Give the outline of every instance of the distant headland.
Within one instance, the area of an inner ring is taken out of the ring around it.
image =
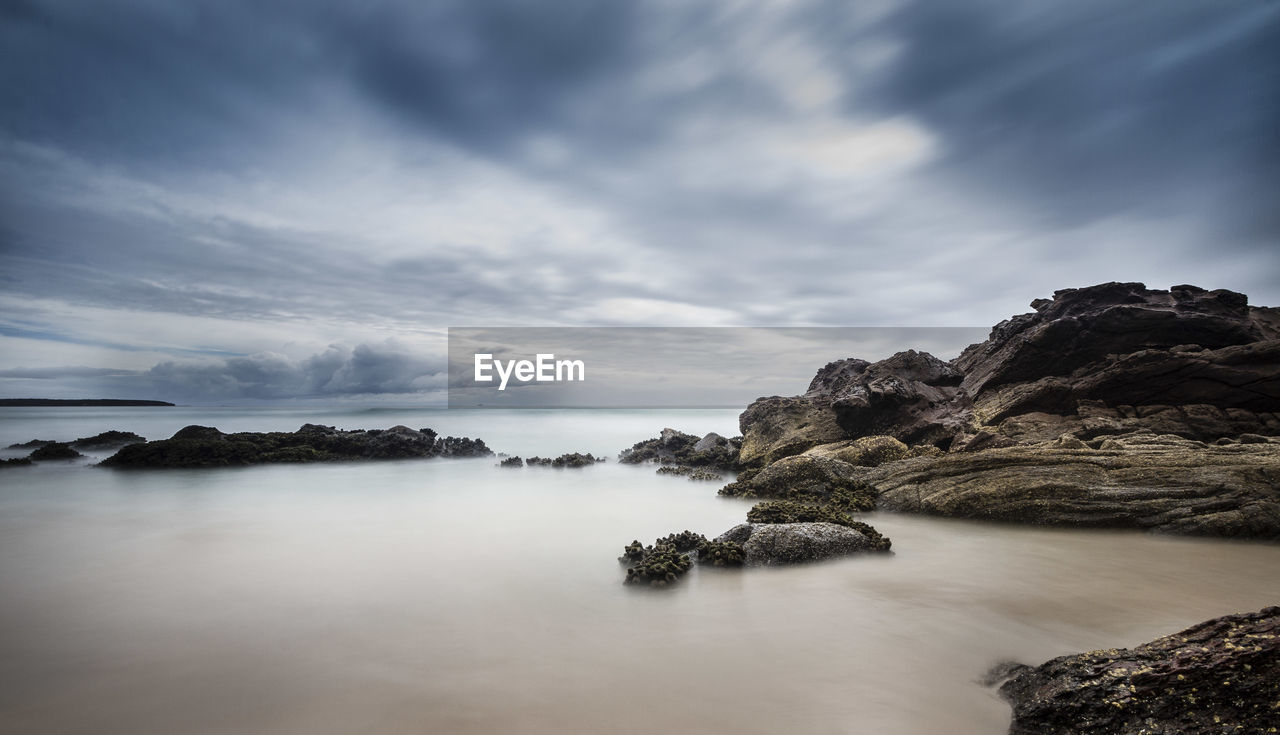
[[[8,399],[0,399],[0,407],[41,407],[58,406],[75,407],[98,406],[176,406],[173,403],[155,400],[101,399],[54,399],[32,398],[10,398]]]

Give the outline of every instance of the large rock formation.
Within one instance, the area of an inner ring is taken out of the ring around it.
[[[739,417],[744,440],[740,463],[756,467],[825,444],[872,435],[887,435],[911,443],[972,449],[1052,439],[1066,432],[1083,439],[1144,429],[1207,441],[1247,433],[1280,435],[1280,309],[1248,306],[1245,295],[1223,290],[1209,291],[1184,284],[1163,292],[1135,283],[1112,283],[1055,292],[1054,298],[1032,301],[1034,311],[997,324],[986,341],[970,346],[952,363],[909,350],[873,364],[856,358],[833,362],[819,370],[804,397],[758,399]]]
[[[332,427],[306,424],[296,432],[238,433],[226,434],[213,427],[189,426],[178,431],[170,439],[129,444],[102,462],[102,466],[132,468],[232,466],[271,463],[321,462],[407,458],[488,456],[493,454],[482,440],[450,437],[439,438],[431,429],[416,430],[402,426],[381,430],[340,431]]]
[[[1057,658],[1036,668],[1016,667],[999,691],[1013,706],[1012,735],[1204,735],[1224,733],[1267,733],[1275,731],[1280,718],[1280,607],[1270,607],[1254,613],[1216,618],[1132,649],[1108,649]]]
[[[1266,437],[1280,437],[1280,309],[1248,306],[1245,295],[1181,285],[1162,292],[1133,282],[1058,291],[1053,298],[1033,301],[1034,312],[1007,319],[950,363],[911,350],[875,363],[852,358],[820,368],[804,397],[758,399],[739,418],[744,435],[740,463],[749,468],[725,493],[788,498],[790,493],[761,484],[776,475],[790,483],[794,459],[809,458],[839,462],[841,482],[866,485],[881,508],[953,516],[1047,524],[1144,528],[1186,534],[1280,539],[1280,448]],[[805,467],[808,482],[817,468]]]

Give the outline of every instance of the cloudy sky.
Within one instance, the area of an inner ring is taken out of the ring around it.
[[[163,398],[192,403],[287,399],[428,400],[444,385],[444,330],[451,325],[990,326],[1056,289],[1112,280],[1139,280],[1157,288],[1186,282],[1247,292],[1255,304],[1280,304],[1280,6],[1259,0],[1027,2],[1023,0],[726,2],[555,0],[310,2],[5,0],[0,6],[0,396]]]

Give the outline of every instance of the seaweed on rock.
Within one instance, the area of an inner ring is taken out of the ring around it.
[[[642,558],[627,570],[624,584],[646,584],[652,587],[664,587],[673,583],[693,565],[689,555],[681,552],[671,545],[659,543],[645,550]]]

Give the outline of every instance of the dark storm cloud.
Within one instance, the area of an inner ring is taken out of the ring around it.
[[[282,355],[266,353],[213,361],[166,361],[155,366],[140,377],[151,383],[158,394],[189,401],[298,398],[350,395],[415,393],[444,386],[444,363],[414,353],[392,343],[378,345],[362,344],[352,348],[337,345],[303,360],[293,360]]]
[[[1280,234],[1274,214],[1280,177],[1280,54],[1280,4],[1243,1],[1122,3],[1088,0],[1059,3],[911,2],[887,19],[883,28],[906,45],[898,61],[877,85],[877,97],[887,109],[917,116],[944,139],[947,155],[935,165],[939,171],[983,183],[997,195],[1029,199],[1032,209],[1066,224],[1137,208],[1167,215],[1189,207],[1214,207],[1234,232],[1242,223],[1273,239]]]
[[[129,0],[104,7],[78,3],[34,2],[16,5],[1,30],[10,63],[0,73],[0,96],[7,128],[26,139],[51,142],[134,165],[220,165],[258,153],[274,138],[288,136],[290,115],[327,114],[325,96],[346,88],[409,122],[478,150],[498,152],[510,141],[536,129],[565,125],[570,96],[606,79],[625,80],[632,12],[629,5],[578,0],[539,4],[512,0],[460,0],[426,3],[373,2],[346,5],[291,2],[265,4],[199,0],[181,3]]]

